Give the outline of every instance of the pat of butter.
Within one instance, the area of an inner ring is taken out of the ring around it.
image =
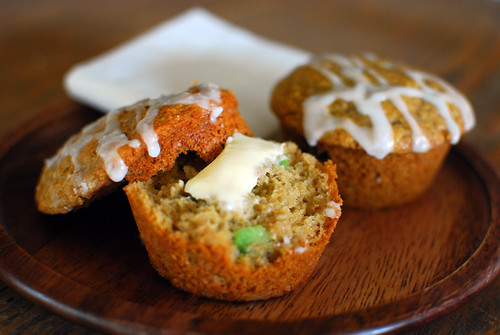
[[[226,146],[219,156],[203,170],[199,172],[196,176],[187,182],[184,190],[196,199],[214,200],[218,200],[222,207],[227,210],[239,210],[243,208],[245,199],[255,186],[258,180],[260,168],[268,162],[275,162],[279,156],[283,154],[283,144],[276,143],[257,138],[249,137],[238,133],[227,139]]]

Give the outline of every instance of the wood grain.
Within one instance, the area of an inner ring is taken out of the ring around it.
[[[101,53],[193,5],[201,5],[228,20],[262,35],[315,52],[328,51],[351,52],[373,51],[381,55],[400,59],[440,74],[467,94],[475,107],[478,119],[476,129],[465,138],[477,150],[500,172],[500,122],[498,108],[500,101],[500,2],[484,0],[426,0],[410,2],[393,0],[367,1],[335,1],[309,0],[305,6],[303,1],[295,0],[286,1],[276,0],[228,1],[222,0],[190,1],[126,0],[119,3],[96,1],[35,1],[21,0],[0,2],[0,96],[0,133],[4,134],[18,125],[21,120],[37,115],[40,111],[65,99],[61,78],[70,66]],[[410,332],[414,334],[494,334],[500,332],[500,280],[498,279],[482,293],[455,312],[428,325]],[[0,284],[0,333],[30,334],[35,333],[88,333],[78,326],[40,308],[21,298],[9,288]],[[18,139],[8,139],[13,143]]]
[[[68,318],[100,330],[123,332],[147,331],[152,333],[186,331],[226,333],[266,331],[304,333],[357,331],[361,330],[394,331],[415,327],[455,309],[489,283],[500,270],[499,252],[500,228],[500,182],[492,170],[469,147],[462,145],[449,156],[435,183],[425,195],[413,203],[391,210],[367,211],[345,208],[336,232],[308,283],[282,298],[248,303],[227,303],[196,297],[176,289],[155,273],[149,263],[124,194],[119,192],[97,201],[87,208],[67,215],[49,216],[38,213],[33,202],[33,190],[44,159],[52,154],[69,135],[100,115],[96,111],[68,102],[46,112],[13,132],[0,148],[4,154],[0,161],[0,212],[2,219],[0,234],[0,273],[7,282],[29,298]]]

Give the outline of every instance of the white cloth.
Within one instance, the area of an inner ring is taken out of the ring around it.
[[[64,79],[65,89],[70,96],[79,101],[105,112],[127,105],[146,98],[152,98],[184,91],[196,81],[203,83],[211,82],[233,91],[239,102],[239,110],[256,136],[269,138],[277,131],[277,121],[270,111],[269,102],[271,91],[276,82],[297,66],[307,61],[310,57],[309,53],[256,35],[219,18],[202,8],[196,7],[168,20],[122,45],[86,62],[74,66],[66,75]]]

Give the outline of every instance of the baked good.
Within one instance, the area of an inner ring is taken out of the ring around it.
[[[153,267],[176,287],[201,296],[230,301],[248,301],[279,296],[292,290],[309,277],[328,242],[341,213],[341,200],[337,191],[335,167],[330,160],[322,164],[312,155],[301,152],[293,142],[282,144],[249,137],[238,133],[228,139],[225,149],[210,165],[190,154],[180,156],[171,170],[159,173],[146,182],[138,181],[130,183],[124,188]]]
[[[85,127],[65,143],[55,156],[46,161],[36,189],[36,199],[39,210],[47,214],[65,213],[85,205],[102,193],[126,182],[125,190],[153,267],[177,287],[199,295],[225,300],[255,300],[278,296],[290,291],[309,277],[328,242],[341,213],[341,200],[337,192],[335,167],[331,161],[321,163],[312,155],[302,153],[294,143],[281,144],[250,137],[251,131],[238,113],[236,99],[230,91],[209,84],[195,86],[183,93],[140,102],[111,112]]]
[[[285,139],[296,141],[304,149],[329,158],[337,165],[338,187],[346,206],[368,208],[380,208],[398,205],[413,200],[427,189],[438,171],[451,145],[457,143],[463,133],[473,128],[475,120],[471,105],[466,98],[449,84],[436,76],[399,63],[368,54],[350,57],[336,54],[315,56],[310,63],[299,67],[275,86],[271,99],[272,110],[279,119]]]
[[[109,113],[83,128],[80,132],[69,139],[52,158],[46,160],[36,188],[35,200],[39,211],[49,214],[65,213],[84,206],[97,196],[121,184],[121,181],[147,180],[159,171],[171,168],[179,155],[193,150],[203,160],[210,161],[222,150],[226,139],[236,131],[247,134],[251,134],[250,130],[238,112],[236,99],[231,91],[220,88],[213,84],[200,84],[178,94],[140,101],[136,104],[115,110]]]

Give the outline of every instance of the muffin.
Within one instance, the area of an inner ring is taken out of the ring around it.
[[[429,187],[440,168],[452,144],[457,143],[463,133],[474,126],[475,120],[472,108],[466,98],[449,84],[436,76],[399,63],[368,54],[350,57],[336,54],[328,54],[315,57],[307,64],[299,67],[276,85],[272,93],[271,108],[280,121],[281,129],[285,139],[295,141],[304,149],[322,157],[329,157],[337,166],[338,186],[345,205],[363,208],[379,208],[395,206],[411,201],[423,193]]]
[[[236,99],[231,91],[222,89],[213,84],[200,84],[178,94],[143,100],[133,105],[118,109],[109,113],[83,128],[79,133],[71,137],[52,158],[46,160],[36,187],[35,200],[39,211],[49,214],[66,213],[86,205],[94,198],[118,186],[123,181],[147,180],[159,171],[170,169],[178,156],[194,150],[202,160],[211,161],[223,149],[226,138],[233,135],[235,131],[251,135],[250,130],[238,112]]]
[[[337,191],[335,167],[330,160],[322,164],[312,155],[303,152],[292,142],[282,144],[249,137],[237,133],[228,140],[222,153],[209,165],[191,153],[179,156],[171,170],[159,173],[147,181],[132,182],[124,188],[128,198],[141,236],[153,267],[176,287],[200,296],[231,301],[249,301],[279,296],[291,291],[305,281],[313,271],[334,230],[341,211],[341,200]]]

